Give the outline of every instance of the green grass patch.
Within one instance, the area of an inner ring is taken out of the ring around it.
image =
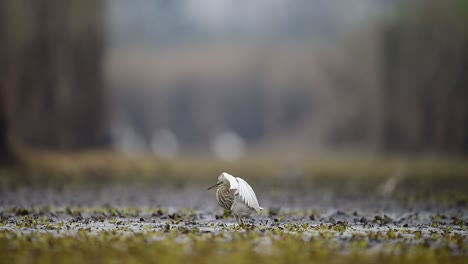
[[[465,263],[468,259],[466,255],[452,255],[450,249],[445,247],[431,248],[423,243],[415,245],[404,245],[386,242],[376,251],[371,249],[367,238],[354,238],[347,250],[343,252],[343,245],[330,237],[322,236],[318,238],[306,239],[296,233],[290,233],[285,231],[273,233],[263,233],[252,231],[245,231],[228,234],[224,233],[189,233],[179,230],[169,233],[158,231],[152,231],[123,235],[119,232],[107,231],[96,233],[83,229],[72,235],[57,236],[52,233],[46,233],[34,232],[27,235],[19,235],[11,231],[0,231],[0,255],[3,263],[84,263],[146,263],[151,262],[162,263],[325,263]]]
[[[27,155],[22,166],[0,170],[0,184],[8,186],[27,185],[72,185],[125,183],[156,183],[160,185],[172,185],[176,186],[191,185],[209,186],[222,171],[245,178],[251,185],[274,189],[315,189],[365,194],[406,197],[410,194],[413,200],[424,199],[429,195],[435,199],[450,200],[459,205],[468,205],[466,191],[468,187],[468,161],[464,159],[425,157],[404,158],[400,157],[338,156],[313,156],[292,162],[288,162],[278,158],[249,158],[236,162],[225,162],[204,158],[182,158],[174,160],[162,160],[152,156],[139,156],[129,157],[109,152],[85,152],[81,153],[31,153]]]

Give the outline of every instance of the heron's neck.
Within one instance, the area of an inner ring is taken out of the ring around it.
[[[222,183],[219,187],[220,191],[229,191],[230,189],[230,185],[225,183],[223,185]]]

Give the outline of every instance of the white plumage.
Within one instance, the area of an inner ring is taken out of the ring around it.
[[[249,216],[253,213],[259,213],[263,208],[259,206],[259,204],[255,193],[251,186],[243,179],[239,177],[235,177],[225,172],[218,176],[218,182],[214,185],[207,189],[218,187],[216,196],[220,206],[231,211],[236,220],[239,224],[243,224],[242,216]]]

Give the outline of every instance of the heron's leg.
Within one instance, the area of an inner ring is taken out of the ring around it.
[[[239,224],[239,220],[237,215],[234,213],[231,214],[234,216],[234,217],[237,223]]]
[[[233,215],[236,221],[239,226],[243,226],[243,221],[240,215],[237,214],[233,212]]]
[[[240,221],[238,215],[236,213],[232,212],[232,214],[235,219],[238,225],[239,223],[240,225]]]
[[[238,224],[243,227],[244,227],[244,223],[241,215],[240,214],[237,216],[239,220]]]

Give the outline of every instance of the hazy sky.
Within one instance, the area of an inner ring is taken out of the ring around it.
[[[199,39],[215,37],[232,37],[239,38],[272,36],[279,37],[293,38],[312,37],[316,38],[325,37],[335,37],[370,21],[381,13],[384,8],[384,3],[390,2],[379,0],[136,0],[132,1],[118,0],[116,1],[108,1],[108,14],[110,30],[110,43],[136,43],[155,44],[190,39]]]

